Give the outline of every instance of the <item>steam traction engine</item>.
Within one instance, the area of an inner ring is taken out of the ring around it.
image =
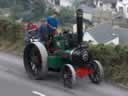
[[[58,72],[62,72],[63,80],[64,85],[67,87],[72,88],[72,87],[76,82],[76,78],[82,78],[88,76],[93,83],[99,83],[102,81],[104,73],[103,70],[102,66],[99,61],[93,59],[91,55],[88,51],[88,45],[87,43],[82,41],[83,34],[82,30],[83,32],[83,11],[80,9],[78,9],[77,12],[77,34],[74,33],[64,32],[58,35],[53,36],[51,42],[52,40],[52,42],[51,46],[48,47],[46,46],[49,41],[43,42],[36,41],[32,40],[32,42],[25,47],[24,52],[24,66],[29,76],[33,79],[40,79],[45,78],[46,74],[47,76],[48,71]]]

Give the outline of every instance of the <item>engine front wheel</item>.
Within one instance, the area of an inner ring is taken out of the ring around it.
[[[76,82],[76,73],[74,68],[71,64],[67,64],[64,66],[63,73],[63,80],[64,86],[69,87],[67,88],[72,88],[73,86]]]
[[[89,63],[89,66],[92,71],[92,72],[89,76],[89,77],[92,82],[93,83],[98,84],[103,80],[104,76],[104,71],[102,66],[100,62],[96,60],[93,60],[93,61]]]

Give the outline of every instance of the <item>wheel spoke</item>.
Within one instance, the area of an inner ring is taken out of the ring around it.
[[[63,77],[64,81],[64,85],[69,88],[72,88],[73,85],[76,79],[75,80],[76,77],[74,73],[75,73],[75,70],[72,65],[68,64],[66,65],[65,66],[63,75],[64,79]]]
[[[102,69],[103,71],[101,64],[99,62],[95,61],[92,61],[94,62],[90,64],[90,70],[91,68],[94,72],[88,76],[90,77],[90,78],[93,83],[100,83],[100,82],[102,79]]]
[[[40,68],[39,63],[39,57],[37,53],[39,52],[35,52],[37,51],[33,48],[32,48],[30,56],[30,62],[32,63],[30,63],[32,71],[34,75],[38,74],[38,73],[40,69],[39,66]]]

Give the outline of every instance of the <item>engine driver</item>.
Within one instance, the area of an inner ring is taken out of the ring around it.
[[[53,40],[52,39],[54,35],[58,34],[57,30],[59,22],[57,19],[57,18],[59,15],[60,14],[59,9],[55,8],[54,8],[53,13],[52,15],[47,17],[47,22],[48,36],[49,40],[47,46],[49,48],[51,48],[53,44],[52,43]]]
[[[54,9],[53,12],[53,14],[52,15],[47,17],[47,25],[48,31],[50,35],[52,34],[53,35],[57,34],[57,30],[59,22],[58,23],[57,17],[58,17],[60,12],[59,11],[58,9]]]

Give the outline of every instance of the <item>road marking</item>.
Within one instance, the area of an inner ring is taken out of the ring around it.
[[[41,93],[36,91],[32,91],[33,94],[40,96],[47,96]]]

